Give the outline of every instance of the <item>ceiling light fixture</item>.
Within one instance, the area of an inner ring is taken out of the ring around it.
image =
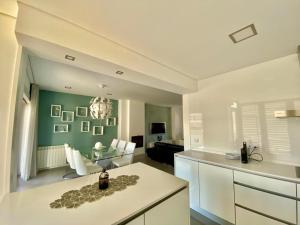
[[[124,74],[124,72],[119,70],[115,72],[117,73],[116,74],[120,75]]]
[[[72,87],[70,86],[65,86],[65,89],[72,89]]]
[[[110,99],[101,97],[95,97],[91,99],[90,104],[90,114],[93,119],[102,119],[106,118],[111,117],[112,111],[112,102]]]
[[[229,35],[230,39],[234,42],[232,43],[237,43],[247,39],[254,36],[258,34],[256,29],[254,25],[255,24],[251,24]]]
[[[65,59],[72,61],[75,61],[76,58],[73,56],[66,54],[65,57]]]

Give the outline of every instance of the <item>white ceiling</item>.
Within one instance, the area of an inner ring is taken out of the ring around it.
[[[85,70],[72,66],[40,58],[36,56],[30,55],[30,61],[34,76],[34,82],[39,85],[41,89],[91,96],[105,96],[114,99],[129,99],[141,101],[154,104],[165,105],[181,105],[181,95],[141,85],[109,76],[96,73]],[[97,86],[104,83],[108,87],[102,89]],[[72,86],[71,90],[66,89],[65,86]],[[108,96],[107,93],[112,93],[112,96]]]
[[[163,64],[167,65],[183,73],[199,79],[234,70],[240,68],[294,53],[300,42],[300,0],[228,0],[224,1],[216,0],[190,0],[186,1],[178,0],[153,0],[149,1],[133,0],[124,1],[110,0],[89,0],[85,1],[63,0],[21,0],[21,1],[77,24]],[[255,25],[259,35],[234,45],[228,35],[233,32],[252,23]]]

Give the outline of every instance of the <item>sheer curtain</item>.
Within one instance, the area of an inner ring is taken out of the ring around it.
[[[21,169],[21,177],[23,180],[27,180],[31,177],[32,177],[36,176],[37,172],[37,150],[38,120],[38,112],[39,92],[39,88],[37,85],[33,84],[31,88],[30,110],[29,121],[28,133],[24,135],[28,136],[24,138],[27,140],[24,143],[24,148],[22,151],[24,154],[21,155],[22,166]]]

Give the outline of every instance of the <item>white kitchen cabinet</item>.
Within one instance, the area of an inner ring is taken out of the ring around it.
[[[298,221],[298,225],[300,225],[300,201],[297,201],[297,215]]]
[[[175,176],[176,176],[185,180],[189,182],[189,189],[190,203],[190,207],[195,210],[198,211],[199,207],[199,185],[198,166],[198,162],[178,157],[175,157]]]
[[[145,213],[145,225],[190,225],[190,217],[189,200],[189,196],[188,189],[186,188],[158,205],[151,209]]]
[[[239,207],[236,207],[236,225],[286,225],[286,224],[261,215]]]
[[[268,193],[250,188],[235,184],[235,200],[237,204],[264,214],[286,221],[293,224],[296,224],[297,218],[296,214],[297,212],[296,200]]]
[[[243,184],[256,188],[257,188],[268,191],[277,193],[288,196],[295,197],[296,197],[296,184],[291,182],[281,180],[272,178],[265,177],[248,173],[238,171],[234,171],[234,181]]]
[[[125,224],[128,225],[144,225],[144,214],[127,223]]]
[[[200,207],[205,210],[231,223],[235,224],[234,194],[233,183],[233,170],[228,169],[203,163],[199,163],[199,172],[200,194]]]

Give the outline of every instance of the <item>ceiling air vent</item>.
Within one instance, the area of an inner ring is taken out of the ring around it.
[[[257,35],[257,31],[254,25],[255,24],[251,24],[229,35],[229,36],[234,43],[237,43],[247,39],[256,35]]]

